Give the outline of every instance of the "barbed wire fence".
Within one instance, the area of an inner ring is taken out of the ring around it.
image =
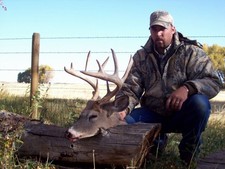
[[[7,77],[14,73],[14,77],[13,81],[17,81],[16,74],[24,71],[30,67],[31,48],[31,44],[32,38],[27,38],[19,37],[17,38],[0,38],[0,44],[4,44],[0,46],[0,57],[4,65],[0,67],[0,82],[3,84],[8,82],[2,77]],[[79,55],[86,56],[89,47],[84,48],[86,49],[79,50],[79,48],[74,49],[73,51],[65,49],[60,45],[66,41],[75,40],[79,45],[80,41],[86,45],[87,42],[94,40],[95,42],[100,41],[104,41],[102,42],[108,41],[115,40],[116,42],[121,40],[126,41],[135,40],[133,41],[142,40],[144,43],[150,37],[146,36],[75,36],[73,37],[40,37],[41,42],[41,46],[46,45],[46,41],[51,41],[52,44],[58,43],[55,48],[51,48],[43,50],[40,50],[40,59],[42,59],[44,64],[45,56],[50,55],[55,55],[62,60],[67,60],[63,58],[66,57],[68,61],[69,59],[67,66],[69,66],[69,61],[75,60],[72,55]],[[129,58],[130,54],[134,54],[138,48],[132,48],[132,51],[125,49],[116,51],[117,54],[125,55]],[[209,38],[214,39],[220,38],[225,39],[225,36],[188,36],[188,38],[193,39],[197,39],[201,38],[205,39]],[[102,50],[106,48],[101,48],[101,50],[96,50],[90,53],[97,54],[101,54],[105,56],[111,53],[109,49],[109,51]],[[19,58],[25,62],[26,67],[22,67],[14,66],[20,63],[14,62],[15,58]],[[53,71],[60,74],[61,73],[60,77],[61,79],[65,78],[64,72],[63,67],[60,69],[54,69]],[[15,45],[21,46],[20,50],[14,50]],[[17,90],[14,86],[13,88],[14,94]],[[22,84],[19,88],[26,88]],[[60,89],[60,87],[58,86],[54,88]],[[68,86],[69,90],[73,86]],[[109,72],[111,72],[114,70],[110,69]],[[26,60],[22,58],[26,56]],[[97,69],[93,69],[93,71],[97,71]],[[125,70],[120,70],[118,71],[122,72]],[[55,57],[48,60],[55,59]],[[68,80],[63,81],[66,83]],[[42,45],[42,41],[45,43]],[[125,44],[121,44],[122,47]],[[64,56],[61,59],[60,56]],[[23,47],[25,45],[28,47]],[[69,60],[70,57],[73,58]],[[82,68],[78,67],[80,71],[80,69]],[[63,41],[62,43],[58,42]],[[124,62],[123,64],[127,65]],[[142,43],[138,45],[142,45]],[[4,84],[3,86],[0,88],[3,88]]]
[[[131,39],[148,39],[148,36],[76,36],[74,37],[41,37],[40,40],[58,40],[56,41],[65,40],[90,40],[92,39],[96,40],[105,39],[124,39],[128,40]],[[58,51],[56,47],[55,51],[40,51],[40,54],[87,54],[87,51]],[[30,55],[31,53],[31,51],[6,51],[1,50],[0,53],[0,57],[6,57],[10,55],[16,56],[20,55]],[[20,37],[16,38],[0,38],[0,42],[12,41],[16,41],[19,43],[22,41],[27,40],[31,41],[33,39],[31,38],[27,38]],[[225,36],[209,36],[205,35],[207,36],[188,36],[188,38],[196,39],[197,38],[201,38],[205,39],[209,38],[213,39],[220,38],[225,38]],[[11,68],[9,64],[9,67],[5,68],[0,68],[0,71],[23,71],[28,68],[17,69]],[[133,51],[118,51],[115,53],[122,54],[130,54],[135,52],[137,50],[136,49]],[[100,54],[108,54],[111,52],[109,51],[95,51],[91,53]],[[63,71],[61,70],[54,70],[57,71]]]

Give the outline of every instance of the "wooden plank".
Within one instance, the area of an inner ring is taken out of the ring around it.
[[[224,169],[225,167],[225,149],[223,150],[221,150],[217,152],[210,154],[207,156],[198,160],[198,162],[197,169],[213,169],[211,168],[220,169]]]

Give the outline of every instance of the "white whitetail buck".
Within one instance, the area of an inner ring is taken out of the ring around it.
[[[89,137],[96,135],[101,129],[107,129],[119,125],[126,124],[125,121],[120,120],[119,112],[120,112],[126,109],[129,103],[129,99],[128,96],[123,96],[114,100],[115,101],[110,101],[112,97],[114,97],[121,88],[124,82],[127,77],[133,63],[132,57],[130,57],[130,60],[126,70],[122,78],[119,77],[118,64],[116,56],[113,50],[111,49],[113,59],[114,63],[114,74],[107,74],[104,69],[109,57],[105,60],[102,66],[97,59],[97,63],[99,67],[99,72],[93,72],[87,71],[87,67],[90,55],[90,50],[87,56],[85,68],[85,71],[78,71],[74,70],[72,62],[69,70],[64,66],[64,70],[68,73],[85,81],[91,85],[94,90],[92,99],[87,102],[86,106],[80,114],[80,115],[76,122],[67,130],[66,135],[69,140],[74,141],[78,139]],[[106,95],[102,98],[99,97],[98,79],[105,80],[107,85],[107,91]],[[111,91],[109,88],[109,82],[116,84],[115,89]],[[96,83],[95,83],[86,77],[89,76],[97,78]]]

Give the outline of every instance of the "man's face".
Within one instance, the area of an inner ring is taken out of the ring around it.
[[[174,26],[171,25],[167,28],[164,27],[159,25],[155,25],[150,28],[151,37],[154,43],[156,48],[160,50],[164,50],[166,48],[171,44],[173,37],[173,35],[175,32],[176,31]]]

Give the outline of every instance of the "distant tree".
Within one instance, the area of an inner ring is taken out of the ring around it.
[[[49,83],[50,81],[54,76],[53,70],[50,66],[46,65],[40,65],[39,70],[39,82],[42,83]]]
[[[222,47],[218,45],[214,45],[210,46],[206,45],[203,45],[203,50],[208,54],[212,61],[214,65],[217,70],[218,76],[219,74],[220,79],[223,84],[223,85],[225,89],[225,47]]]
[[[31,81],[31,69],[29,68],[23,72],[20,72],[18,75],[17,82],[22,83],[30,83]]]
[[[53,70],[50,66],[46,65],[40,65],[39,68],[39,83],[49,83],[52,78],[54,77]],[[31,81],[31,68],[29,68],[23,72],[20,72],[18,75],[17,82],[21,83],[25,82],[23,83],[30,83]]]
[[[0,0],[0,5],[6,12],[7,8],[4,4],[3,1],[3,0]]]
[[[203,47],[204,51],[208,54],[212,61],[216,69],[220,70],[221,71],[225,74],[225,47],[222,47],[218,45],[214,45],[210,46],[206,45],[203,45]]]

